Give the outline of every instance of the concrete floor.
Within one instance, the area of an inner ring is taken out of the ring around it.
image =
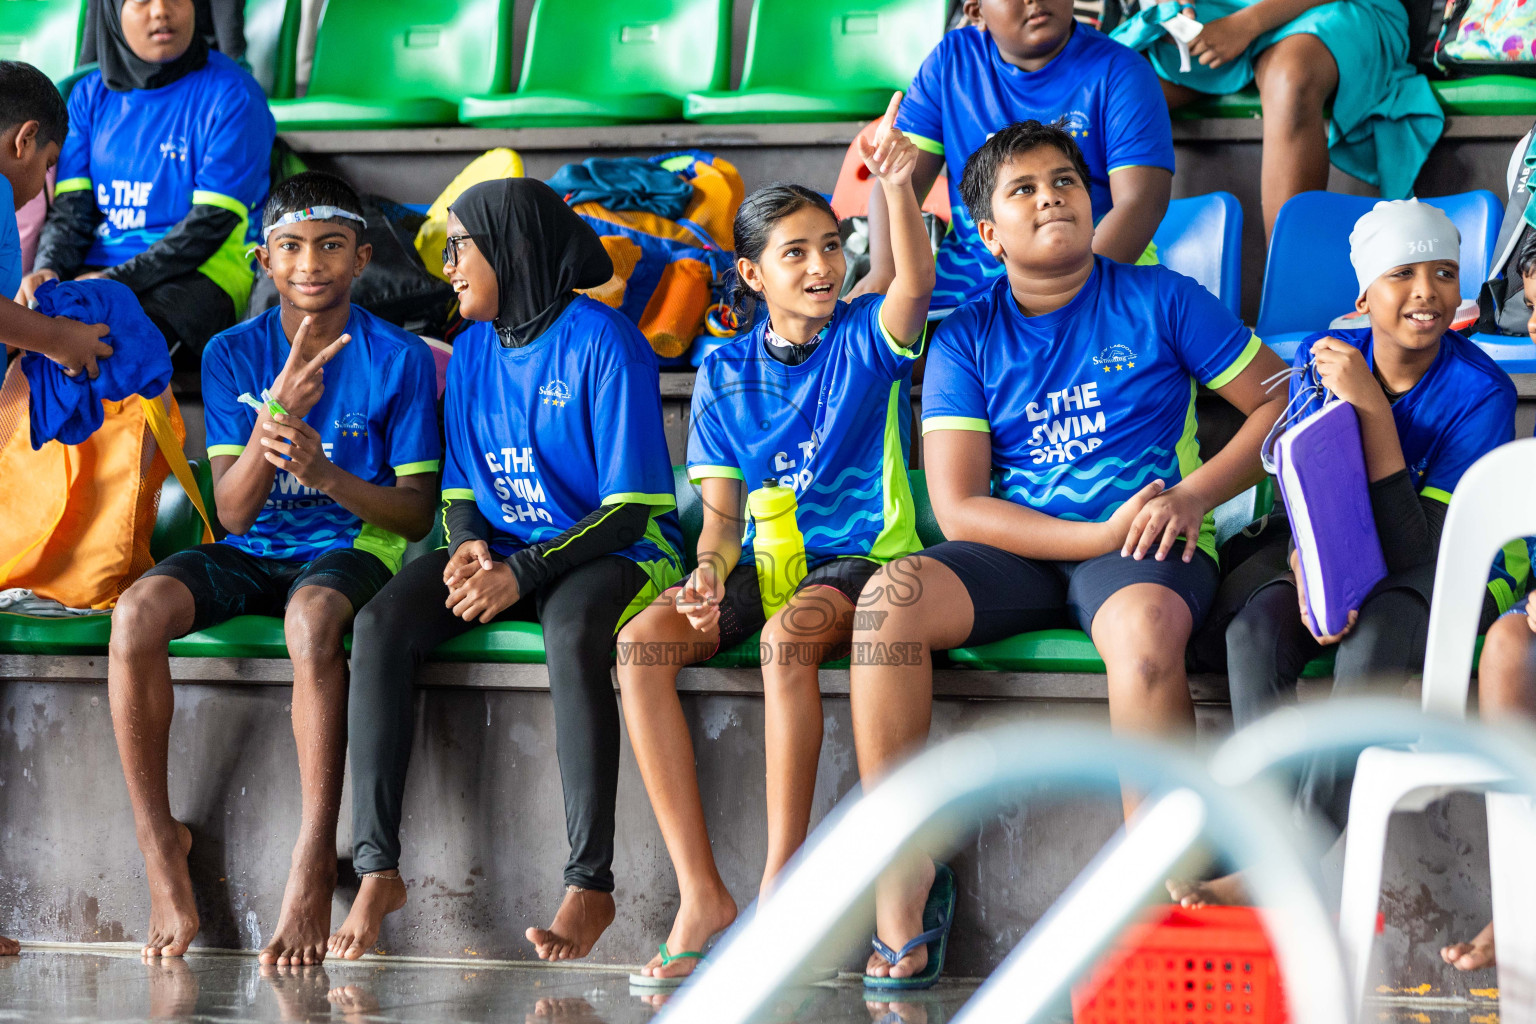
[[[99,1024],[146,1021],[215,1022],[344,1022],[348,1024],[399,1022],[526,1022],[530,1024],[639,1024],[656,1018],[666,997],[630,994],[626,971],[508,965],[404,962],[381,959],[305,968],[260,967],[253,956],[206,954],[148,964],[132,950],[24,950],[20,957],[0,957],[0,1022],[77,1022]],[[763,1020],[791,1024],[945,1024],[974,991],[974,983],[945,981],[930,992],[912,994],[904,1004],[866,1002],[863,986],[850,979],[787,992],[776,1012]]]

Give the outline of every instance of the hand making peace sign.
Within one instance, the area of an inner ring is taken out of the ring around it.
[[[918,151],[917,146],[894,125],[903,94],[899,91],[893,94],[886,111],[879,123],[872,142],[861,136],[856,137],[860,155],[871,175],[889,184],[898,185],[909,185],[916,164]]]
[[[293,417],[302,417],[312,410],[324,393],[323,368],[351,339],[349,334],[343,334],[313,358],[306,361],[300,356],[307,340],[312,321],[310,317],[305,317],[294,337],[286,363],[269,390],[274,400]]]

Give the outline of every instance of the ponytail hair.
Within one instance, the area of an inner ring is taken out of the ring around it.
[[[733,224],[736,257],[759,263],[774,226],[782,219],[808,206],[824,211],[836,225],[837,218],[826,198],[817,192],[798,184],[777,182],[755,191],[745,198],[739,208]],[[728,302],[741,324],[751,324],[751,312],[763,296],[748,285],[733,268]]]

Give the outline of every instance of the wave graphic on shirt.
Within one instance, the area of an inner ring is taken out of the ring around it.
[[[803,537],[806,548],[811,549],[824,542],[830,547],[840,547],[845,545],[856,524],[864,522],[884,523],[884,515],[883,510],[868,510],[856,513],[837,525],[816,527],[804,532]]]
[[[935,309],[945,309],[960,305],[975,297],[990,283],[1006,273],[1004,266],[983,246],[976,233],[976,226],[965,207],[956,205],[952,210],[952,227],[939,246],[935,266],[936,282],[930,306]]]
[[[852,470],[845,470],[833,484],[824,486],[817,483],[811,486],[798,503],[798,511],[803,512],[813,512],[830,518],[836,515],[839,509],[850,502],[861,502],[880,495],[884,487],[883,475],[880,470],[866,471],[854,474]],[[843,481],[852,474],[856,480],[870,480],[866,486],[856,490],[838,492]],[[828,504],[818,504],[806,499],[830,495],[834,499]]]
[[[1121,492],[1117,505],[1154,479],[1163,479],[1171,485],[1179,480],[1177,455],[1165,449],[1151,448],[1148,453],[1156,460],[1146,464],[1130,476],[1120,476],[1120,472],[1134,464],[1115,458],[1100,459],[1090,472],[1068,464],[1046,473],[1032,474],[1025,470],[1010,469],[1005,472],[1003,498],[1041,510],[1064,497],[1080,505],[1100,500],[1104,492]],[[1070,475],[1073,482],[1088,485],[1081,489],[1064,482],[1062,470],[1077,470]],[[1020,476],[1024,477],[1029,485],[1007,483]],[[1054,513],[1059,518],[1081,518],[1065,513]],[[1047,488],[1043,495],[1035,497],[1041,487]]]

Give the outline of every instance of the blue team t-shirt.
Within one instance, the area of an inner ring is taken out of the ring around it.
[[[931,314],[941,314],[980,296],[1005,270],[979,240],[975,222],[958,192],[966,160],[994,133],[1012,123],[1033,118],[1048,124],[1064,118],[1086,161],[1095,224],[1112,208],[1109,173],[1122,167],[1147,166],[1175,170],[1170,118],[1156,73],[1142,56],[1086,25],[1077,22],[1063,50],[1044,67],[1028,73],[1006,62],[985,29],[970,26],[948,32],[921,65],[902,103],[896,125],[922,149],[945,156],[952,216],[951,228],[939,247]]]
[[[56,194],[92,190],[102,218],[84,262],[92,266],[114,267],[146,250],[186,216],[195,203],[233,211],[241,221],[222,246],[198,269],[231,296],[237,310],[245,307],[254,277],[247,250],[257,239],[261,210],[268,191],[270,158],[276,127],[259,84],[227,56],[213,51],[204,67],[160,89],[114,92],[106,87],[98,70],[87,75],[74,87],[68,102],[70,128],[59,158]]]
[[[438,471],[442,447],[437,421],[435,365],[429,348],[418,338],[354,305],[344,330],[352,338],[323,369],[324,395],[303,420],[319,434],[331,463],[369,483],[391,487],[397,477]],[[306,563],[329,551],[352,546],[376,554],[393,571],[398,571],[407,541],[401,536],[366,523],[324,493],[302,485],[289,472],[278,470],[268,498],[252,527],[243,536],[229,535],[222,541],[256,556]],[[245,392],[258,397],[279,375],[292,348],[282,329],[279,309],[274,309],[214,336],[201,357],[208,455],[240,456],[256,424],[256,410],[237,400]]]
[[[1486,453],[1515,438],[1516,391],[1508,375],[1478,346],[1453,330],[1442,336],[1439,353],[1421,380],[1392,403],[1394,423],[1414,488],[1421,496],[1448,503],[1464,472]],[[1506,544],[1491,568],[1489,587],[1502,614],[1524,593],[1530,574],[1530,552],[1524,539]],[[1292,366],[1304,367],[1311,361],[1311,345],[1323,337],[1332,337],[1358,348],[1374,372],[1373,331],[1370,327],[1310,334],[1298,347]],[[1293,377],[1289,396],[1294,400],[1302,382],[1299,375]]]
[[[0,173],[0,300],[10,300],[17,294],[22,276],[22,252],[18,225],[15,213],[13,189],[8,179]]]
[[[1103,522],[1126,500],[1156,478],[1172,487],[1201,465],[1194,404],[1198,383],[1217,389],[1234,379],[1254,358],[1262,343],[1196,281],[1160,266],[1127,266],[1097,255],[1089,279],[1070,303],[1050,313],[1025,317],[1003,277],[981,298],[954,312],[934,335],[924,381],[922,430],[961,429],[989,432],[993,467],[993,495],[1064,520]],[[1198,544],[1214,557],[1214,522],[1208,515]]]
[[[913,365],[921,350],[899,346],[879,320],[884,296],[870,295],[839,304],[820,341],[805,362],[790,367],[767,352],[767,321],[710,354],[704,361],[694,388],[687,462],[690,480],[724,476],[742,481],[749,492],[770,478],[797,492],[796,521],[804,539],[809,569],[840,556],[860,556],[885,561],[918,550],[914,505],[905,469],[910,442],[909,388]],[[748,523],[742,561],[749,562],[753,527]]]
[[[448,370],[445,398],[447,453],[443,482],[443,498],[474,500],[492,530],[491,547],[501,558],[559,535],[603,505],[638,501],[654,508],[644,537],[616,553],[637,562],[653,582],[630,607],[632,611],[681,577],[682,536],[677,517],[672,470],[663,428],[657,361],[648,342],[631,321],[607,305],[579,295],[544,333],[523,347],[503,347],[492,324],[477,322],[456,339]]]

